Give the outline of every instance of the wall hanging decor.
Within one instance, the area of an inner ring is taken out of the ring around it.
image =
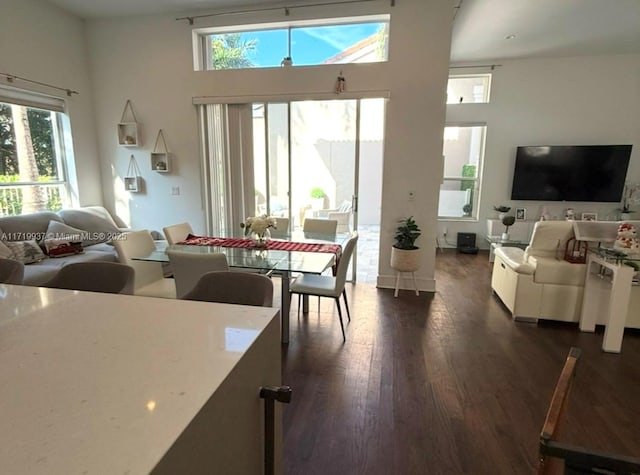
[[[132,108],[131,101],[127,99],[123,112],[121,120],[117,127],[118,135],[118,145],[133,147],[141,145],[141,141],[138,123]]]
[[[133,193],[142,192],[144,183],[142,178],[140,175],[140,170],[135,159],[133,155],[131,155],[126,175],[124,178],[124,182],[125,190]]]
[[[162,173],[166,173],[170,171],[170,154],[167,148],[166,143],[162,129],[160,129],[157,136],[154,148],[151,154],[151,166],[152,170]]]

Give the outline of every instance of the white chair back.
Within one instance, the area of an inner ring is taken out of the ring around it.
[[[529,246],[525,249],[525,257],[527,260],[529,256],[536,257],[549,257],[554,258],[563,256],[565,250],[566,242],[570,239],[574,237],[573,225],[573,221],[540,221],[535,223],[534,229]]]
[[[126,233],[122,238],[112,241],[117,252],[119,262],[130,266],[135,270],[134,287],[134,293],[138,289],[164,278],[162,266],[159,262],[152,262],[133,260],[133,257],[138,257],[150,254],[156,249],[154,241],[149,231],[144,230]]]
[[[271,237],[276,238],[287,238],[289,234],[289,218],[277,217],[275,218],[276,224],[276,228],[271,228],[270,233]]]
[[[303,230],[304,232],[320,234],[328,235],[332,235],[336,234],[337,227],[338,223],[337,220],[326,219],[322,219],[306,218],[303,224]]]
[[[186,222],[178,224],[169,226],[163,228],[163,232],[167,241],[169,245],[172,245],[187,238],[188,234],[193,234],[193,230],[189,223]]]
[[[339,293],[345,288],[348,267],[358,239],[358,232],[353,232],[351,236],[344,245],[341,257],[340,258],[336,272],[335,285],[335,290]]]
[[[85,262],[71,263],[64,265],[56,275],[56,276],[42,285],[42,287],[76,290],[119,294],[120,293],[129,294],[133,293],[134,273],[134,269],[127,265],[114,262],[102,262]]]
[[[226,257],[223,253],[216,252],[210,253],[197,253],[175,250],[167,250],[173,272],[176,286],[177,298],[181,298],[195,287],[202,275],[209,272],[216,271],[228,271],[228,265]]]
[[[226,272],[210,272],[203,275],[194,288],[182,298],[186,300],[194,300],[245,305],[272,307],[273,301],[273,282],[267,277],[260,274],[228,271]]]

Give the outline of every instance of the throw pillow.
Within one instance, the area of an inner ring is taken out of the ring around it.
[[[34,239],[29,241],[5,241],[5,245],[12,251],[13,258],[24,264],[29,264],[38,262],[42,260],[46,257],[39,245]]]
[[[113,237],[121,233],[112,218],[104,208],[98,207],[88,207],[76,209],[67,209],[59,211],[58,214],[63,219],[66,224],[76,228],[88,231],[88,236],[83,237],[84,245],[94,244],[111,241]]]
[[[3,241],[0,241],[0,258],[11,259],[13,258],[13,254],[12,250],[8,247],[6,245]]]
[[[57,221],[50,221],[44,237],[45,242],[55,240],[64,240],[70,242],[82,242],[84,247],[84,245],[90,245],[85,243],[85,239],[89,237],[86,231],[78,229]]]

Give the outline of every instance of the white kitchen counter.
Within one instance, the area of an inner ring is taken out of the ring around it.
[[[106,474],[181,473],[216,473],[215,468],[226,467],[225,473],[261,473],[263,461],[262,401],[257,397],[260,385],[279,386],[281,377],[278,309],[4,285],[0,285],[0,439],[0,472],[10,474]]]

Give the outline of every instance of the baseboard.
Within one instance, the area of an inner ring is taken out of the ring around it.
[[[435,279],[429,279],[416,276],[416,284],[419,291],[428,292],[436,292]],[[395,289],[396,279],[396,275],[386,276],[388,275],[380,276],[380,274],[377,278],[376,288],[382,288]],[[414,290],[413,279],[412,281],[410,272],[402,275],[400,282],[400,289],[407,290]]]

